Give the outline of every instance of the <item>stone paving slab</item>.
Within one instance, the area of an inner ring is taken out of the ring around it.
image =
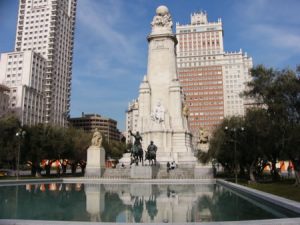
[[[236,221],[216,222],[212,222],[190,223],[173,223],[171,224],[178,225],[184,225],[188,224],[199,225],[299,225],[300,223],[300,218],[289,218],[287,219],[280,219],[262,220],[240,221]],[[54,225],[52,224],[59,225],[97,225],[101,224],[108,225],[118,225],[122,224],[127,225],[133,225],[138,223],[112,223],[90,222],[86,222],[58,221],[52,221],[30,220],[10,220],[0,219],[0,225]],[[149,225],[153,225],[154,223],[140,223],[138,224]],[[155,224],[159,225],[163,225],[167,223],[155,223]]]

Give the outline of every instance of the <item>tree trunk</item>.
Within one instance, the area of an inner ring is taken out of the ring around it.
[[[272,160],[272,167],[271,172],[272,176],[272,180],[275,181],[279,180],[279,176],[276,166],[276,160]]]
[[[300,187],[300,171],[296,171],[295,169],[294,173],[295,171],[295,184],[294,185],[298,187]]]
[[[75,162],[76,163],[72,163],[71,166],[71,170],[73,175],[77,174],[76,173],[76,171],[77,163]]]
[[[294,185],[298,187],[300,187],[300,160],[291,160],[294,166],[295,182],[295,184]]]
[[[51,165],[47,164],[49,165],[45,165],[46,176],[50,176]]]
[[[250,180],[252,183],[256,183],[256,179],[254,174],[255,170],[255,165],[256,161],[253,161],[250,166],[249,173]]]
[[[246,175],[245,171],[245,167],[240,165],[239,166],[239,176],[241,177],[245,177]]]
[[[80,165],[82,173],[82,175],[84,175],[86,166],[86,163],[84,161],[80,161]]]
[[[32,163],[31,168],[31,176],[35,176],[36,174],[36,169],[34,165]]]
[[[62,166],[62,172],[65,176],[67,168],[67,167],[68,166],[63,163]]]
[[[36,177],[40,177],[41,175],[41,169],[39,165],[39,162],[33,162],[31,168],[31,175]]]

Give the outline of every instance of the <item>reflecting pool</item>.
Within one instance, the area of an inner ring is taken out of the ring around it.
[[[29,184],[22,186],[4,186],[0,187],[0,219],[19,219],[42,220],[83,221],[124,222],[192,222],[215,221],[232,221],[266,219],[293,217],[299,217],[299,215],[291,213],[273,206],[264,204],[257,200],[235,193],[229,189],[217,184],[187,184],[183,185],[167,184],[143,184],[139,183],[129,184],[76,184],[50,183],[48,184]]]

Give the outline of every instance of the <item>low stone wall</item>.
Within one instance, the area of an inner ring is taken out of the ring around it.
[[[245,193],[268,202],[272,204],[278,205],[280,207],[285,208],[296,213],[300,214],[300,203],[295,201],[294,201],[281,197],[271,194],[257,190],[240,185],[223,180],[219,179],[217,179],[217,184],[220,184],[231,189],[241,193]]]

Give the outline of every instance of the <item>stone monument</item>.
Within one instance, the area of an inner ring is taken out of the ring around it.
[[[205,166],[197,162],[192,145],[192,136],[188,126],[189,107],[183,103],[184,97],[177,73],[176,60],[176,48],[177,40],[172,31],[172,20],[167,6],[159,6],[156,10],[156,14],[151,23],[152,29],[150,35],[148,35],[148,56],[147,75],[145,75],[139,89],[137,125],[136,129],[142,137],[142,146],[143,150],[147,150],[147,146],[152,140],[157,147],[156,157],[157,163],[166,166],[168,162],[175,162],[180,168],[193,169],[195,178],[211,178],[213,173],[210,165]],[[151,173],[146,173],[144,169],[133,167],[131,170],[131,178],[141,178],[150,177]],[[127,153],[118,161],[127,165],[130,160],[130,154]],[[154,176],[152,170],[152,178]]]
[[[143,138],[143,149],[147,149],[148,144],[153,141],[157,147],[157,162],[165,164],[168,162],[174,161],[178,164],[194,165],[196,162],[192,148],[192,144],[191,140],[192,136],[188,128],[187,117],[187,108],[184,108],[182,89],[178,79],[176,67],[176,56],[175,47],[177,43],[176,37],[172,31],[172,20],[167,6],[160,6],[156,9],[156,13],[151,24],[152,30],[147,39],[149,43],[148,52],[148,63],[147,74],[144,78],[140,86],[138,101],[139,105],[138,128]]]
[[[105,151],[103,147],[102,146],[102,139],[103,141],[102,134],[98,131],[97,127],[93,134],[93,136],[91,142],[91,146],[88,148],[87,153],[87,163],[85,175],[87,177],[101,177],[105,167]]]

